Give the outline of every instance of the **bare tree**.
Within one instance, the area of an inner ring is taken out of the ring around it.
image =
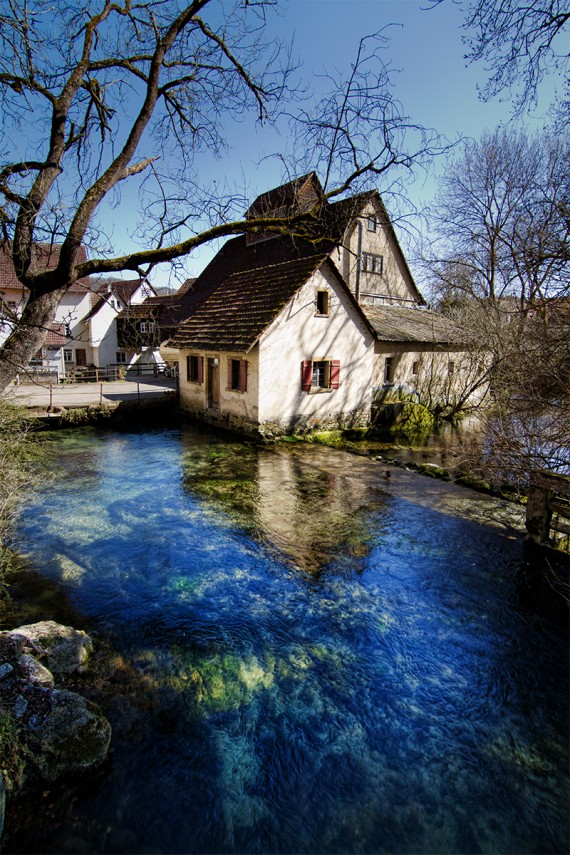
[[[464,29],[466,33],[464,41],[468,49],[467,60],[484,62],[490,75],[480,94],[485,100],[504,93],[512,95],[514,112],[518,114],[536,104],[538,86],[546,75],[560,74],[563,81],[569,69],[569,55],[567,44],[570,26],[570,4],[568,0],[478,0],[460,0],[460,4],[465,11]],[[560,96],[558,107],[561,124],[570,118],[570,104],[567,87]],[[440,5],[445,0],[432,0],[432,5]]]
[[[316,209],[296,216],[243,220],[243,200],[202,185],[198,156],[204,151],[222,153],[227,145],[227,118],[251,114],[260,122],[275,121],[296,90],[289,53],[267,31],[267,19],[277,0],[114,0],[70,0],[53,5],[43,0],[9,0],[0,13],[0,97],[4,135],[0,181],[0,223],[5,247],[11,252],[18,279],[30,294],[22,315],[0,352],[0,389],[5,387],[40,346],[63,293],[79,278],[131,269],[146,277],[154,264],[180,258],[207,241],[244,232],[302,230],[304,222],[315,219]],[[350,106],[367,94],[349,83],[343,90],[344,108],[337,131],[352,148],[353,168],[341,177],[346,165],[334,142],[331,146],[325,199],[339,194],[366,175],[377,176],[394,166],[430,154],[432,138],[428,135],[409,153],[404,150],[403,131],[407,124],[388,91],[385,101],[394,104],[390,125],[385,123],[386,111],[369,113],[367,135],[355,127]],[[108,236],[127,187],[129,206],[138,191],[141,251],[115,255]],[[381,80],[386,77],[380,56],[361,48],[352,77]],[[40,243],[57,246],[52,266],[38,265],[33,248]],[[307,132],[313,120],[305,114],[302,118]],[[89,257],[79,257],[85,246]]]
[[[432,280],[434,300],[465,328],[471,330],[473,353],[486,350],[492,358],[490,376],[494,407],[487,417],[487,464],[497,471],[524,481],[530,469],[547,464],[559,468],[570,444],[570,390],[567,379],[570,365],[570,190],[568,141],[547,133],[532,138],[512,129],[501,129],[484,135],[479,142],[467,142],[458,156],[450,162],[440,186],[440,193],[430,213],[430,225],[435,235],[426,264]]]

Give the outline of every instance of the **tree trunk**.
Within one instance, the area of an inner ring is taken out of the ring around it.
[[[18,374],[26,371],[30,361],[42,346],[46,338],[50,323],[54,320],[57,308],[62,297],[66,293],[67,288],[61,288],[47,294],[37,295],[31,294],[24,308],[23,312],[14,329],[0,349],[0,394],[16,379]]]

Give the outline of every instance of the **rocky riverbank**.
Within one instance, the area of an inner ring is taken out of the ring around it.
[[[111,726],[97,705],[80,694],[65,687],[66,683],[87,670],[93,649],[92,639],[85,632],[48,620],[0,632],[0,741],[2,757],[0,792],[0,833],[2,833],[6,795],[9,812],[11,799],[19,795],[26,786],[41,782],[50,786],[59,780],[84,773],[100,766],[107,757],[111,738]]]

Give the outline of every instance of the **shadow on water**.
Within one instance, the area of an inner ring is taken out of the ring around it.
[[[400,470],[386,483],[374,462],[320,447],[260,448],[187,427],[142,433],[81,431],[59,435],[55,443],[64,473],[23,515],[19,531],[22,548],[47,578],[62,586],[90,629],[107,638],[112,648],[98,697],[114,728],[112,767],[93,792],[75,794],[57,823],[37,834],[21,829],[8,836],[7,851],[178,852],[466,852],[566,852],[568,847],[568,645],[564,630],[522,605],[515,580],[523,561],[520,516],[504,503]]]

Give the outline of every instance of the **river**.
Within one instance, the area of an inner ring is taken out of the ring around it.
[[[96,639],[106,639],[114,651],[117,678],[101,704],[114,729],[111,763],[95,785],[71,797],[64,817],[8,840],[8,851],[194,853],[559,853],[568,852],[568,637],[561,627],[527,608],[519,596],[518,580],[522,559],[521,527],[513,509],[496,500],[400,469],[387,470],[380,463],[327,448],[303,445],[256,446],[187,426],[116,433],[88,428],[61,431],[49,441],[57,468],[55,478],[22,512],[17,547],[48,578],[62,587]]]

